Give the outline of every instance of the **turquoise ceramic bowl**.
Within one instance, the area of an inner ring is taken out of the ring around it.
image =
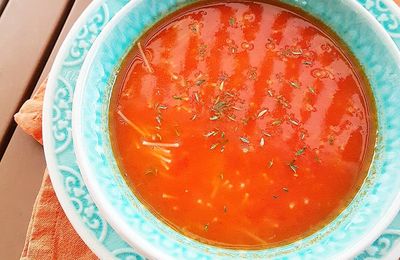
[[[372,86],[378,112],[378,140],[375,156],[366,181],[352,202],[341,215],[323,229],[308,237],[285,246],[269,249],[252,251],[223,249],[200,243],[178,233],[153,216],[139,201],[131,191],[119,171],[111,149],[108,127],[108,110],[111,92],[118,68],[124,56],[144,30],[166,15],[194,1],[176,0],[133,0],[109,23],[97,40],[88,54],[81,71],[74,96],[73,119],[73,127],[74,147],[81,171],[91,195],[105,218],[123,238],[145,256],[157,259],[216,259],[233,258],[264,259],[268,258],[291,259],[343,259],[355,256],[375,240],[396,215],[400,207],[400,159],[400,122],[395,115],[400,109],[400,97],[396,92],[397,84],[400,80],[400,55],[394,43],[373,17],[354,0],[281,0],[287,3],[301,8],[329,26],[338,34],[351,49],[362,65]]]

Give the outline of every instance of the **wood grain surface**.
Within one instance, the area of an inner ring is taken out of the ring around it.
[[[10,0],[7,4],[0,18],[0,48],[1,52],[0,67],[0,93],[0,102],[1,106],[0,113],[0,159],[4,152],[11,136],[16,126],[13,122],[13,115],[31,93],[40,75],[68,14],[73,4],[73,0],[32,0],[28,1],[14,0]]]
[[[11,129],[10,138],[3,157],[0,162],[0,210],[0,229],[3,233],[0,237],[0,260],[19,259],[23,246],[27,229],[31,215],[34,202],[39,190],[45,167],[45,161],[42,147],[17,127],[14,133]],[[18,75],[10,76],[4,76],[1,68],[6,65],[0,57],[0,90],[7,89],[3,85],[5,78],[9,84],[7,88],[13,88],[17,84],[22,84],[18,89],[18,94],[12,95],[18,104],[13,107],[15,111],[30,95],[32,89],[39,85],[47,76],[58,50],[67,34],[75,21],[90,2],[90,0],[77,0],[72,2],[59,0],[9,0],[3,15],[9,12],[8,16],[20,17],[24,15],[32,19],[37,9],[27,10],[31,5],[40,3],[41,9],[46,5],[47,14],[45,19],[35,25],[47,27],[47,32],[52,31],[48,28],[54,28],[55,24],[49,26],[50,21],[56,22],[61,21],[60,29],[52,37],[47,36],[32,40],[31,55],[37,60],[25,58],[29,62],[23,70],[25,74],[24,79],[16,79]],[[0,125],[3,121],[3,116],[12,116],[7,121],[12,121],[13,112],[0,114]],[[2,39],[1,23],[12,23],[3,20],[5,16],[0,16],[0,47]],[[8,96],[0,95],[0,109],[6,106],[3,102]],[[8,48],[7,50],[18,56],[19,49]],[[18,4],[10,5],[13,1],[21,3],[31,3],[24,7]],[[22,81],[28,89],[26,93],[21,95],[23,88]],[[13,19],[14,22],[29,23],[29,20],[23,20]],[[32,79],[30,84],[26,84],[28,78]],[[49,6],[57,7],[53,12]],[[64,12],[60,11],[60,6],[64,6]],[[17,72],[19,64],[15,62],[18,66],[13,68]],[[32,66],[40,66],[36,69],[32,69]],[[12,53],[6,55],[11,59]],[[11,5],[13,12],[8,9]],[[14,40],[18,40],[18,37],[14,36]],[[16,26],[22,28],[22,24]],[[44,31],[44,28],[36,30]],[[49,5],[49,1],[54,3]],[[12,101],[8,101],[7,106]],[[43,55],[35,55],[41,53]]]

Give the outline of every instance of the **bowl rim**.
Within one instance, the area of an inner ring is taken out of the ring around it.
[[[173,259],[163,253],[140,236],[134,233],[127,234],[125,231],[129,229],[129,227],[125,222],[117,220],[119,217],[114,210],[112,205],[103,202],[100,195],[103,193],[99,186],[91,182],[90,174],[84,174],[90,172],[89,162],[82,158],[85,158],[84,154],[83,143],[76,140],[80,140],[81,124],[76,122],[81,122],[81,114],[77,104],[79,104],[79,97],[83,94],[84,88],[84,75],[87,75],[91,64],[95,58],[95,52],[101,45],[104,39],[113,29],[118,22],[134,8],[145,0],[132,0],[122,8],[103,29],[93,44],[86,57],[80,71],[75,90],[73,99],[72,122],[72,134],[74,142],[74,150],[76,154],[76,159],[82,174],[82,177],[89,191],[90,195],[97,206],[101,214],[118,234],[140,254],[151,259]]]
[[[337,255],[338,259],[354,258],[361,252],[375,241],[379,236],[390,224],[396,217],[400,210],[400,190],[392,203],[390,208],[381,219],[376,226],[369,231],[359,242],[348,249],[349,253],[344,252]],[[395,57],[400,58],[400,50],[395,43],[388,33],[372,14],[365,9],[358,1],[354,0],[348,0],[349,3],[356,9],[360,10],[371,22],[380,36],[382,41],[386,42],[392,51]],[[400,16],[400,11],[398,8],[394,8],[399,11]],[[394,4],[394,2],[391,3]]]
[[[81,170],[82,176],[91,196],[99,209],[100,213],[117,232],[120,236],[137,250],[141,254],[152,259],[174,259],[147,241],[139,235],[134,233],[128,233],[129,226],[125,222],[118,219],[119,215],[114,210],[112,205],[102,199],[102,189],[91,180],[89,172],[91,172],[90,167],[90,162],[85,158],[84,145],[81,141],[82,117],[80,100],[84,90],[85,77],[88,73],[90,69],[90,65],[95,58],[95,54],[102,44],[104,40],[117,24],[136,6],[145,0],[133,0],[125,5],[105,27],[95,41],[92,47],[88,53],[80,71],[73,99],[74,106],[72,112],[72,132],[74,143],[74,148],[78,164]],[[393,220],[400,210],[400,190],[389,209],[373,228],[372,228],[355,244],[347,249],[347,252],[340,252],[332,257],[340,259],[345,259],[354,257],[371,244],[385,229]],[[355,10],[370,21],[382,41],[385,42],[393,53],[393,56],[400,60],[400,51],[388,33],[376,19],[373,15],[366,10],[360,3],[355,0],[340,0],[348,3]],[[396,9],[400,17],[400,10]],[[284,2],[286,0],[278,0]]]

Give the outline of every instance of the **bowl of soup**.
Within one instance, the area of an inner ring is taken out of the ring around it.
[[[74,99],[73,128],[75,150],[86,185],[102,214],[124,239],[146,257],[157,259],[276,258],[311,259],[332,258],[339,259],[353,257],[374,241],[395,216],[400,208],[399,142],[400,125],[395,118],[400,105],[396,90],[399,79],[400,57],[396,46],[374,18],[355,1],[290,1],[217,1],[150,1],[131,1],[107,26],[90,51],[80,73]]]

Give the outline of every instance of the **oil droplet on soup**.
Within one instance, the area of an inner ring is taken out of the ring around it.
[[[369,92],[369,86],[358,63],[333,33],[323,25],[296,10],[283,6],[257,2],[220,2],[192,5],[167,17],[144,34],[135,44],[123,63],[115,84],[110,111],[110,125],[113,148],[120,167],[135,194],[150,210],[179,232],[203,242],[223,247],[244,248],[266,248],[286,244],[311,234],[332,221],[352,200],[365,179],[372,157],[375,140],[375,107]]]

